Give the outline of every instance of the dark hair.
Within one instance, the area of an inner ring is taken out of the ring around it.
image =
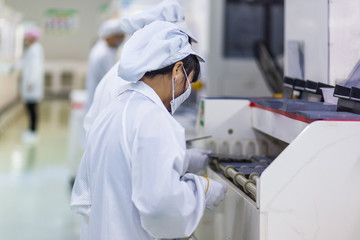
[[[192,82],[196,82],[198,80],[200,72],[200,66],[199,61],[195,55],[190,54],[190,55],[179,61],[182,61],[187,75],[189,76],[189,74],[193,71],[194,71],[193,78]],[[156,70],[145,73],[145,77],[152,78],[159,74],[167,74],[171,73],[176,63],[175,63],[166,67]],[[186,80],[184,83],[184,88],[186,85]]]

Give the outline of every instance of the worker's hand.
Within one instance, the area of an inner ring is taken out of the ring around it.
[[[208,156],[211,152],[210,150],[192,149],[187,149],[186,154],[187,161],[189,162],[189,166],[188,167],[187,172],[192,173],[196,173],[203,169],[207,164],[209,159]]]
[[[204,186],[207,191],[205,194],[206,196],[205,201],[206,199],[206,208],[211,209],[215,208],[216,207],[224,200],[227,190],[227,186],[221,183],[216,181],[209,178],[202,177],[202,179]],[[209,184],[208,182],[209,179]]]

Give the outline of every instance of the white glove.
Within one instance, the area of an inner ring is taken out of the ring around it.
[[[211,152],[210,150],[192,149],[187,149],[186,153],[186,157],[189,163],[189,165],[187,171],[187,172],[192,173],[196,173],[203,169],[207,165],[208,161],[208,154],[212,153]]]
[[[206,193],[206,199],[205,197],[206,203],[206,208],[211,209],[218,206],[224,199],[227,191],[227,186],[221,183],[216,181],[209,178],[209,185],[208,189]],[[201,177],[203,183],[205,188],[206,190],[208,182],[206,178],[205,177]]]

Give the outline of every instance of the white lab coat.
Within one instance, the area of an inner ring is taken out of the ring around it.
[[[25,50],[24,54],[22,59],[17,67],[22,69],[21,91],[23,100],[28,103],[35,103],[41,101],[44,95],[44,53],[43,48],[39,42],[34,42],[29,48]],[[31,88],[28,86],[31,85]]]
[[[120,78],[117,73],[119,62],[117,62],[105,75],[97,86],[95,92],[92,103],[89,110],[87,112],[84,121],[85,136],[87,136],[94,121],[95,121],[96,117],[100,115],[100,114],[118,94],[121,87],[130,83]]]
[[[124,87],[122,93],[113,100],[95,121],[90,131],[84,155],[82,159],[73,190],[71,204],[72,210],[84,216],[81,240],[108,240],[139,239],[143,240],[179,238],[189,236],[194,231],[202,216],[205,208],[205,193],[206,183],[198,176],[190,173],[186,173],[189,163],[185,158],[185,142],[184,129],[169,113],[158,96],[152,88],[141,81]]]
[[[112,48],[108,46],[105,40],[101,39],[97,41],[97,42],[92,49],[89,55],[88,68],[86,82],[86,88],[88,95],[88,99],[87,110],[91,106],[96,88],[102,78],[111,68],[116,62],[117,52],[117,48]]]

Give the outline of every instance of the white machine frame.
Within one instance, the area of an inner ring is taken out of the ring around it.
[[[242,155],[264,155],[276,157],[269,167],[265,169],[257,183],[257,198],[255,202],[221,173],[208,168],[208,176],[226,184],[229,190],[223,203],[214,211],[207,211],[194,235],[198,240],[227,239],[245,240],[314,239],[320,240],[339,239],[360,239],[360,231],[358,227],[360,216],[360,189],[357,185],[360,181],[360,153],[357,149],[360,138],[360,121],[317,121],[311,122],[306,119],[295,119],[291,116],[251,105],[247,99],[202,99],[197,122],[197,135],[212,135],[212,138],[197,143],[197,147],[204,147],[210,149],[215,153]]]

